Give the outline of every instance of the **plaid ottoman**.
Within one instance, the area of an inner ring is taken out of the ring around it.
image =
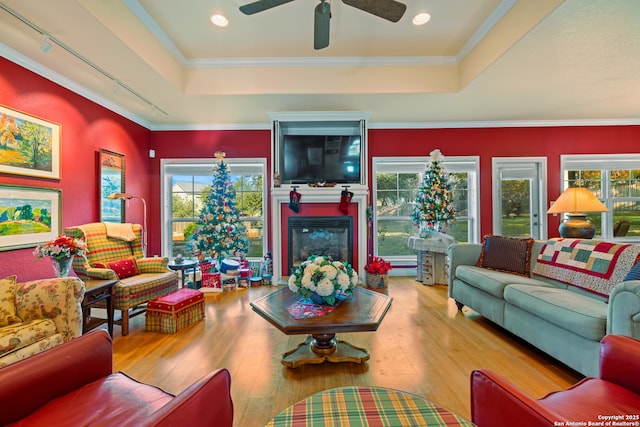
[[[148,302],[146,312],[145,330],[167,333],[175,333],[179,330],[205,318],[204,311],[204,296],[200,291],[186,288],[182,288],[172,293]]]

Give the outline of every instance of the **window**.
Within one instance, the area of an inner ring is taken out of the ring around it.
[[[595,213],[588,213],[588,218],[593,221],[596,228],[596,235],[606,239],[619,238],[626,240],[637,240],[640,235],[640,155],[636,154],[616,154],[612,155],[562,155],[561,162],[562,190],[579,184],[589,189],[605,204],[609,211],[601,214]]]
[[[162,172],[163,216],[164,232],[162,237],[163,253],[173,257],[180,253],[186,256],[191,256],[190,241],[207,193],[213,181],[213,159],[163,159],[162,164]],[[266,159],[224,159],[229,168],[231,182],[236,191],[237,206],[241,213],[241,218],[247,229],[247,236],[250,243],[248,258],[262,258],[266,249],[265,211],[266,189],[264,175],[266,168]]]
[[[376,255],[398,260],[411,259],[415,262],[415,251],[407,247],[408,237],[418,235],[418,227],[413,224],[411,218],[417,192],[425,171],[428,157],[387,157],[383,158],[373,158],[373,193],[375,197],[373,214],[375,235],[374,240],[374,251]],[[460,242],[479,242],[479,211],[477,193],[479,175],[478,171],[479,157],[445,157],[443,165],[449,176],[449,184],[457,214],[457,221],[455,225],[446,229],[447,233],[452,235]]]

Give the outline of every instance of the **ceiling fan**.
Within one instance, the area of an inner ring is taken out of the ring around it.
[[[406,5],[400,2],[393,0],[341,0],[344,4],[348,5],[392,22],[398,22],[402,17],[406,10]],[[330,20],[331,16],[330,5],[326,0],[320,0],[320,3],[315,7],[314,18],[314,50],[326,48],[329,44]],[[284,4],[295,0],[259,0],[239,7],[240,11],[246,15],[250,15],[261,12]]]

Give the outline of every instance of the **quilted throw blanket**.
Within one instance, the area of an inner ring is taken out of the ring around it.
[[[594,293],[604,296],[608,296],[615,285],[623,280],[640,255],[640,245],[624,244],[618,244],[594,240],[572,239],[551,239],[543,246],[533,270],[534,274],[549,278],[583,288]]]

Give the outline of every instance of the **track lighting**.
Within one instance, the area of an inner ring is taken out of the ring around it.
[[[168,113],[156,105],[126,84],[120,82],[117,78],[70,47],[60,40],[50,35],[42,28],[10,8],[0,1],[0,10],[3,10],[37,32],[42,35],[42,43],[40,47],[43,53],[47,53],[53,48],[54,44],[64,51],[65,51],[92,68],[96,71],[112,81],[113,84],[112,89],[113,93],[116,93],[122,88],[137,98],[152,109],[152,112],[155,116],[158,112],[168,116]]]
[[[53,47],[50,37],[48,34],[42,34],[42,38],[43,40],[40,48],[44,53],[48,53]]]

